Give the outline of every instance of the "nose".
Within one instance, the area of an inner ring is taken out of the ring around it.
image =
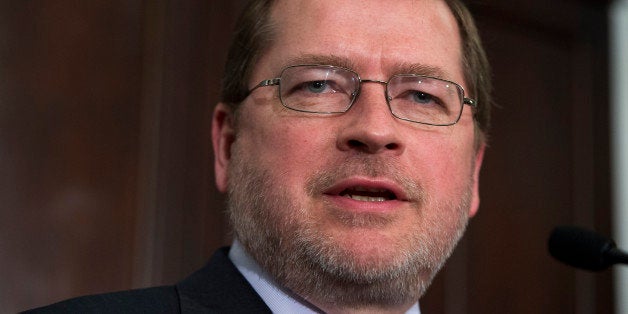
[[[344,120],[337,139],[337,145],[340,150],[345,151],[355,151],[364,153],[375,154],[385,153],[400,154],[405,148],[400,132],[400,122],[403,122],[393,116],[386,101],[384,93],[385,87],[379,84],[370,84],[362,86],[360,94],[350,109],[339,118]]]

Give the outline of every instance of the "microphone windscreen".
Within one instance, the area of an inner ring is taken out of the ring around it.
[[[588,270],[597,271],[605,269],[612,265],[613,261],[606,257],[606,253],[617,245],[612,240],[594,232],[581,228],[573,226],[561,226],[555,228],[550,235],[548,242],[548,248],[551,255],[555,258],[562,262],[572,266]]]

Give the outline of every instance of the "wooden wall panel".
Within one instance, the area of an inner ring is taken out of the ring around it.
[[[141,8],[138,1],[71,1],[59,2],[3,1],[0,5],[0,28],[2,32],[0,51],[0,274],[0,312],[10,312],[81,293],[89,293],[126,287],[131,283],[134,234],[137,154],[140,115],[138,86],[141,82]]]
[[[211,115],[218,96],[227,48],[233,23],[242,5],[240,1],[165,1],[148,3],[145,11],[150,14],[146,26],[153,31],[145,34],[149,49],[145,50],[145,68],[150,70],[145,79],[144,91],[145,115],[142,168],[144,174],[140,183],[144,188],[142,193],[138,229],[138,247],[142,250],[137,260],[136,285],[141,286],[175,282],[200,267],[215,248],[230,242],[227,235],[228,229],[223,219],[224,197],[215,190],[213,172],[213,155],[211,147]]]

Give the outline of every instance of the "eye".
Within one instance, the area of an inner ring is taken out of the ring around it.
[[[345,93],[344,88],[337,82],[333,80],[314,80],[312,81],[307,81],[299,83],[292,89],[291,93],[321,94],[328,94]]]
[[[447,98],[441,85],[434,79],[429,79],[412,75],[400,75],[392,78],[389,84],[389,97],[397,102],[403,103],[406,106],[420,106],[424,108],[440,107],[444,105],[443,100]]]
[[[428,104],[434,101],[435,100],[433,96],[429,94],[419,91],[412,91],[411,94],[412,100],[417,103],[424,104]]]
[[[314,93],[321,93],[325,92],[329,85],[326,81],[310,81],[312,82],[307,82],[303,83],[303,87],[307,89],[307,91]]]
[[[308,102],[315,98],[320,100],[325,99],[329,99],[332,97],[351,97],[353,92],[357,87],[357,77],[350,71],[328,66],[304,66],[297,66],[289,68],[282,73],[281,84],[280,89],[281,95],[284,100],[290,97],[304,97]],[[297,101],[304,101],[300,99]]]
[[[429,107],[439,107],[443,105],[440,98],[424,91],[418,90],[408,90],[394,97],[400,101],[403,101],[407,105],[412,106],[412,105],[416,106]]]

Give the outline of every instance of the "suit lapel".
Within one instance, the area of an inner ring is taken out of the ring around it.
[[[229,248],[220,248],[212,257],[206,266],[193,274],[181,282],[176,286],[179,295],[181,307],[181,313],[185,314],[190,313],[272,313],[266,305],[229,259],[228,254]]]

